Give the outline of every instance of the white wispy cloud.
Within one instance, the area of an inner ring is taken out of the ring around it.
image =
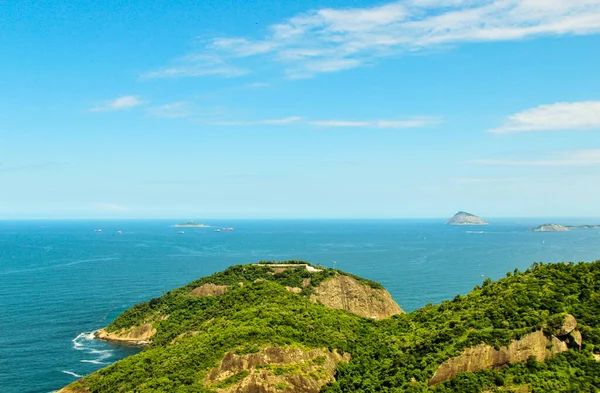
[[[581,150],[574,150],[557,152],[553,154],[549,154],[544,157],[533,159],[477,159],[464,162],[467,164],[491,166],[533,167],[553,167],[576,166],[583,166],[600,165],[600,149],[583,149]]]
[[[253,120],[247,121],[246,120],[240,121],[227,121],[213,122],[209,125],[224,126],[244,126],[267,125],[284,125],[301,122],[303,118],[298,116],[289,117],[277,119]]]
[[[112,100],[106,101],[99,105],[90,109],[90,111],[96,112],[105,111],[111,111],[128,109],[139,106],[146,103],[142,100],[141,100],[140,96],[122,96]]]
[[[384,120],[362,121],[336,120],[310,121],[310,124],[317,127],[329,127],[333,128],[346,127],[375,128],[392,128],[396,129],[425,127],[437,124],[441,121],[437,118],[427,118],[423,117],[421,118],[417,118],[406,120]]]
[[[191,116],[192,114],[189,103],[184,101],[180,101],[158,106],[148,108],[147,113],[149,116],[159,118],[181,118]]]
[[[600,0],[403,0],[374,7],[352,8],[329,8],[317,9],[296,15],[279,23],[268,26],[266,34],[259,38],[243,37],[216,37],[205,44],[201,52],[210,59],[208,65],[202,60],[198,65],[191,61],[182,67],[168,68],[146,75],[150,77],[169,76],[194,76],[212,74],[231,76],[243,73],[235,66],[225,66],[244,58],[255,57],[282,64],[289,78],[309,77],[322,72],[332,72],[361,66],[382,58],[416,52],[435,47],[457,45],[462,43],[500,41],[511,41],[542,36],[591,34],[600,32]]]
[[[454,178],[450,179],[455,183],[462,184],[481,184],[500,183],[513,182],[521,179],[510,177],[501,178],[495,177],[481,177],[477,178],[473,177],[465,177],[461,178]]]
[[[581,102],[563,102],[547,105],[543,105],[520,112],[509,116],[505,123],[500,127],[488,130],[488,132],[496,134],[506,134],[539,131],[574,130],[594,129],[595,128],[600,129],[600,101],[585,101]]]
[[[271,86],[271,84],[270,83],[262,82],[253,82],[255,83],[250,83],[243,86],[243,88],[250,88],[248,89],[257,88],[262,88]]]
[[[5,164],[0,162],[0,173],[7,172],[31,171],[46,170],[53,170],[60,169],[67,166],[68,164],[64,162],[46,162],[38,163],[16,164]]]
[[[130,210],[126,207],[121,205],[110,203],[101,202],[99,203],[95,203],[94,205],[97,209],[106,211],[117,212],[121,212]]]
[[[176,60],[172,66],[164,67],[160,69],[142,74],[141,77],[149,79],[162,78],[193,77],[206,76],[235,77],[247,74],[250,70],[228,64],[218,55],[204,55],[192,54]]]
[[[439,118],[429,117],[420,117],[404,120],[376,120],[366,121],[344,120],[327,120],[311,121],[299,116],[293,116],[279,119],[254,120],[246,121],[227,121],[213,122],[208,124],[220,126],[244,126],[267,125],[286,125],[294,123],[303,123],[314,127],[323,128],[344,128],[348,127],[355,128],[385,128],[392,129],[415,128],[424,127],[438,124],[440,122]]]

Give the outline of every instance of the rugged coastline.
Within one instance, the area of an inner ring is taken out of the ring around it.
[[[265,263],[235,266],[133,307],[96,334],[96,338],[125,343],[135,342],[146,345],[145,350],[87,376],[63,389],[61,393],[78,393],[128,391],[152,386],[151,391],[247,393],[383,391],[386,386],[410,392],[440,392],[473,391],[472,386],[479,386],[480,391],[561,391],[560,386],[574,386],[579,392],[597,388],[592,377],[600,372],[600,324],[595,318],[600,312],[597,299],[600,283],[600,262],[550,265],[535,264],[524,273],[516,270],[497,282],[487,279],[468,294],[406,314],[380,284],[340,271],[297,261],[283,263]]]

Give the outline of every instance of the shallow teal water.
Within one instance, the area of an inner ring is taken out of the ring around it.
[[[90,340],[90,332],[106,325],[119,313],[132,305],[234,264],[264,260],[303,259],[344,270],[383,283],[404,310],[410,311],[425,305],[466,293],[486,277],[499,278],[516,268],[525,269],[534,261],[575,261],[600,259],[600,230],[582,230],[563,233],[531,233],[527,228],[541,224],[541,220],[497,220],[484,227],[447,227],[440,220],[318,221],[248,221],[212,220],[211,225],[236,227],[235,231],[215,233],[212,229],[189,228],[180,236],[172,221],[0,221],[0,387],[7,392],[50,392],[137,350]],[[565,222],[569,224],[598,224],[594,220]],[[94,233],[100,227],[104,232]]]

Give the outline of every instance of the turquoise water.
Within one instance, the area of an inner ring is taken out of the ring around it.
[[[211,229],[187,228],[182,236],[170,221],[0,221],[0,386],[4,392],[51,392],[97,369],[135,352],[136,348],[125,348],[91,340],[91,332],[106,325],[127,307],[232,265],[262,260],[302,259],[347,271],[383,283],[403,309],[408,311],[465,293],[486,277],[499,278],[516,268],[523,270],[535,261],[575,261],[600,259],[600,230],[582,230],[563,233],[532,233],[525,230],[549,220],[497,220],[484,227],[448,227],[440,220],[320,221],[245,221],[216,220],[206,223],[222,227],[236,227],[234,232],[215,232]],[[599,224],[600,220],[562,221],[568,224]]]

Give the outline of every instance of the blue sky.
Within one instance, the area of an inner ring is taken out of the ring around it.
[[[282,218],[445,217],[463,209],[487,217],[600,217],[600,0],[410,0],[397,2],[337,1],[268,2],[264,1],[145,1],[109,2],[48,0],[43,2],[0,2],[0,218],[143,218],[188,217]]]

